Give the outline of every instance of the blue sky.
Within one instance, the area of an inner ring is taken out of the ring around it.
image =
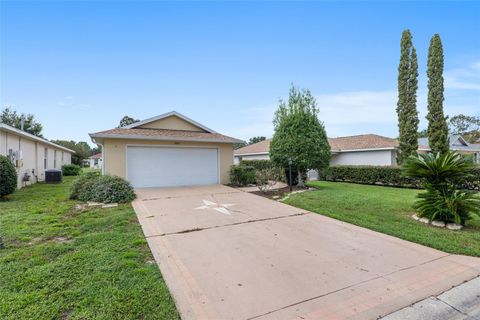
[[[89,141],[88,133],[115,127],[122,116],[129,115],[141,119],[176,110],[219,132],[244,139],[258,135],[272,136],[272,116],[280,98],[286,98],[291,84],[310,89],[317,98],[320,110],[320,117],[325,123],[329,136],[374,133],[395,137],[397,133],[396,113],[396,84],[400,37],[403,29],[411,29],[419,57],[420,70],[418,107],[421,113],[421,127],[425,127],[426,101],[426,58],[430,37],[438,31],[444,44],[446,91],[445,112],[450,115],[461,113],[480,116],[480,3],[468,2],[364,2],[180,2],[0,2],[0,106],[11,105],[19,111],[33,113],[44,124],[44,135],[50,139],[69,139]]]

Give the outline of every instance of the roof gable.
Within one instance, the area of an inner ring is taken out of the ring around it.
[[[123,127],[123,128],[128,129],[138,128],[141,129],[158,129],[175,130],[194,131],[201,132],[214,133],[216,132],[191,119],[175,111],[173,111],[154,117]]]

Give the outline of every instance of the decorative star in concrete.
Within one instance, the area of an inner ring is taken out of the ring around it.
[[[210,201],[206,200],[202,200],[204,204],[205,205],[194,208],[194,210],[199,210],[212,209],[216,211],[224,214],[231,215],[230,211],[226,208],[236,205],[234,204],[223,204],[217,203]]]

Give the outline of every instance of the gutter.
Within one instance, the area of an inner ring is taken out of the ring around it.
[[[59,149],[72,153],[76,152],[72,150],[62,146],[56,144],[47,140],[18,129],[0,122],[0,130],[18,135],[25,138],[48,145],[52,146]]]
[[[99,134],[93,133],[89,135],[94,143],[99,144],[96,139],[124,139],[141,140],[164,141],[182,141],[199,142],[222,143],[226,143],[231,144],[244,142],[238,139],[230,138],[229,140],[217,139],[213,139],[193,138],[185,137],[181,138],[175,137],[155,136],[135,135],[106,134]]]

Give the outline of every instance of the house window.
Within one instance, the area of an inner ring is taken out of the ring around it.
[[[54,168],[57,168],[57,150],[54,150]]]
[[[61,161],[63,165],[64,162],[64,153],[62,150],[61,155]]]
[[[44,169],[47,169],[48,161],[48,148],[44,148]]]

